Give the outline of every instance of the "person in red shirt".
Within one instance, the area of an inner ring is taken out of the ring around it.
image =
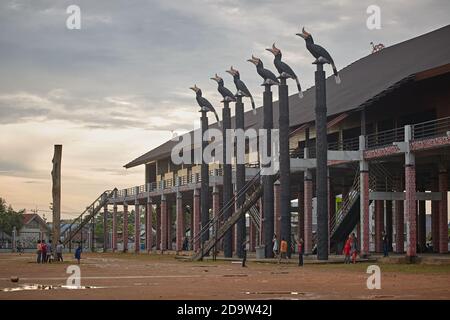
[[[343,251],[344,256],[345,254],[344,263],[346,264],[350,264],[350,259],[351,247],[351,243],[352,239],[350,235],[349,237],[345,243]]]

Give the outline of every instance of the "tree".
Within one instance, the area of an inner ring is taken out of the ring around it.
[[[24,209],[17,212],[13,210],[11,205],[8,206],[6,202],[3,198],[0,198],[0,230],[11,236],[13,230],[15,226],[18,231],[22,228],[23,224],[23,217]]]

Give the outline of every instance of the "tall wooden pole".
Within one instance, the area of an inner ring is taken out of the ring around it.
[[[315,113],[316,119],[316,156],[317,160],[316,181],[317,209],[317,233],[318,237],[317,246],[317,260],[328,260],[328,202],[327,159],[327,120],[326,89],[325,74],[323,67],[323,62],[318,61],[316,62],[317,68],[315,75],[316,99]]]
[[[53,213],[52,220],[52,238],[53,246],[56,246],[60,238],[60,227],[61,205],[61,171],[62,149],[62,145],[54,145],[54,156],[52,161],[53,165],[52,173],[52,209]]]
[[[232,170],[231,163],[228,163],[226,160],[228,154],[227,145],[227,129],[231,129],[231,118],[230,114],[229,101],[224,101],[224,108],[222,109],[223,137],[223,202],[224,206],[229,202],[232,196],[233,191],[232,178]],[[223,244],[224,256],[228,258],[232,258],[232,232],[231,227],[226,233],[224,237]],[[228,219],[231,215],[231,208],[224,209],[223,218],[224,220]]]
[[[245,193],[241,193],[241,191],[245,185],[245,163],[238,163],[240,157],[238,156],[240,152],[242,152],[245,150],[238,150],[238,144],[236,143],[235,155],[236,157],[236,176],[235,187],[237,196],[236,203],[237,208],[241,208],[244,203],[245,199]],[[245,214],[237,221],[236,228],[236,240],[237,256],[241,259],[243,256],[243,250],[242,246],[246,239],[246,223]],[[244,122],[244,105],[242,102],[242,96],[238,94],[236,97],[237,100],[235,106],[235,129],[245,129]]]

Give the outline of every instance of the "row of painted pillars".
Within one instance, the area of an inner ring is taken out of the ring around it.
[[[406,230],[408,242],[407,249],[408,255],[415,256],[417,244],[420,249],[425,249],[426,228],[425,223],[425,201],[416,201],[415,166],[410,166],[405,168],[405,177],[406,201],[391,201],[375,200],[375,252],[382,252],[382,232],[386,231],[391,246],[395,239],[395,252],[401,253],[405,252],[404,243],[404,236]],[[446,171],[441,171],[434,181],[432,191],[442,192],[442,200],[431,202],[432,214],[432,231],[433,247],[435,252],[444,253],[448,252],[447,216],[448,206],[447,201],[448,179]],[[303,191],[299,192],[298,197],[299,212],[298,219],[298,238],[304,239],[305,253],[311,253],[313,245],[312,232],[312,212],[313,184],[311,172],[306,171]],[[172,250],[171,221],[166,198],[163,194],[157,207],[156,222],[156,250]],[[362,238],[361,249],[363,254],[369,253],[369,203],[368,198],[369,192],[368,183],[362,183],[363,198],[367,199],[362,207],[361,213],[363,217],[362,222],[358,223],[357,234]],[[186,231],[185,216],[185,209],[181,193],[178,193],[176,199],[176,251],[182,250]],[[150,251],[153,246],[153,222],[152,218],[154,205],[150,198],[145,206],[146,249]],[[195,189],[193,197],[193,205],[191,219],[192,230],[194,235],[198,233],[201,227],[200,214],[200,191]],[[280,206],[280,188],[278,182],[274,186],[274,230],[279,238],[281,225]],[[135,203],[135,251],[140,252],[140,209],[142,205]],[[128,243],[128,207],[126,203],[123,207],[123,248],[127,251]],[[114,205],[112,219],[112,250],[117,251],[117,205]],[[258,238],[261,243],[263,232],[258,236],[254,224],[250,223],[249,235],[250,249],[254,250]],[[214,187],[212,195],[212,212],[214,216],[220,209],[220,198],[218,189]],[[329,214],[330,222],[335,212],[335,194],[329,189]],[[369,172],[361,172],[363,181],[368,181]],[[193,249],[198,250],[200,246],[200,242],[195,242]],[[260,200],[259,208],[262,213],[262,205]],[[107,217],[107,207],[105,207],[105,217]],[[404,230],[405,221],[408,229]],[[233,236],[234,247],[237,245]],[[392,231],[395,226],[395,235]]]

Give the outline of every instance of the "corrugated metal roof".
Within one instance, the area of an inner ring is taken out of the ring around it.
[[[417,37],[386,48],[358,60],[339,71],[342,84],[336,85],[333,75],[326,79],[328,116],[332,116],[348,111],[363,108],[374,101],[392,87],[399,85],[410,79],[417,73],[450,63],[450,25]],[[299,99],[296,93],[289,97],[290,109],[290,126],[295,127],[313,121],[315,117],[314,112],[315,94],[314,86],[304,91],[304,99]],[[169,156],[172,148],[177,142],[169,141],[128,163],[124,167],[129,168]],[[245,112],[245,119],[246,127],[262,127],[263,116],[262,108],[258,108],[256,116],[251,111]],[[274,127],[278,126],[278,104],[276,100],[273,105],[274,115]],[[218,127],[215,123],[209,127]]]

